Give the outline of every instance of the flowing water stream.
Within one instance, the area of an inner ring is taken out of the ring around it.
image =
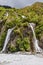
[[[10,29],[9,28],[6,36],[6,37],[3,48],[1,52],[1,53],[5,51],[7,45],[10,39],[11,32],[12,32],[14,28]]]
[[[33,41],[34,47],[36,52],[42,52],[42,49],[39,47],[37,38],[36,37],[35,32],[33,27],[34,23],[29,23],[32,31],[33,33]]]
[[[33,28],[34,24],[33,23],[29,23],[30,26],[33,33],[33,41],[34,47],[36,52],[42,52],[42,49],[39,47],[38,42],[38,41],[35,34],[34,27]],[[12,29],[8,29],[8,31],[6,37],[3,48],[1,52],[1,53],[5,51],[7,45],[10,39],[11,32],[12,32],[14,28],[10,28]]]
[[[43,58],[39,58],[42,57],[43,57],[43,54],[42,56],[40,55],[34,56],[36,55],[28,55],[16,54],[0,54],[0,65],[11,65],[15,64],[16,65],[23,65],[21,64],[26,65],[32,65],[33,64],[34,65],[38,64],[36,65],[41,65],[42,64],[43,65]],[[32,31],[33,33],[33,40],[34,38],[33,42],[36,52],[42,52],[42,49],[38,46],[38,42],[34,31],[33,24],[31,23],[29,23]],[[6,49],[6,47],[10,39],[10,36],[14,28],[10,29],[8,29],[8,30],[4,44],[3,48],[1,52],[1,53],[5,51]],[[41,57],[36,57],[39,56]],[[31,62],[32,62],[33,63],[31,63]]]

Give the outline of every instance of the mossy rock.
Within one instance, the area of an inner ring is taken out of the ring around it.
[[[10,53],[16,52],[16,46],[12,44],[9,44],[8,49],[8,51],[12,52]]]
[[[6,32],[2,32],[4,33],[0,36],[0,49],[2,49],[2,47],[3,47],[6,35]]]

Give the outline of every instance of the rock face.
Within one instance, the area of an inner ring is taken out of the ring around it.
[[[27,28],[22,27],[20,28],[19,28],[13,31],[11,35],[11,38],[8,44],[7,50],[10,52],[23,51],[27,51],[27,52],[31,51],[31,44],[30,39],[30,35],[31,29],[30,32],[28,27],[25,27]],[[19,29],[19,30],[18,31],[18,29]],[[29,33],[28,34],[28,32],[29,32]],[[15,33],[16,33],[16,34],[15,35]],[[32,41],[32,40],[31,39],[31,41]]]
[[[39,46],[43,49],[43,36],[40,37],[40,42]]]
[[[32,41],[33,39],[33,34],[31,29],[29,25],[29,23],[34,23],[35,25],[34,24],[34,28],[36,35],[36,36],[39,41],[39,45],[43,50],[43,6],[42,8],[43,4],[43,3],[35,3],[35,4],[29,7],[26,7],[21,9],[17,9],[8,7],[9,8],[4,7],[0,7],[0,52],[2,50],[6,36],[8,29],[10,29],[14,27],[16,28],[12,31],[12,33],[10,38],[10,42],[9,40],[6,50],[6,52],[10,52],[13,53],[11,52],[21,51],[25,51],[29,52],[30,51],[34,51],[34,46]]]

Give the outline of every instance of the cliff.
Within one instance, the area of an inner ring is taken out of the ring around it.
[[[19,9],[7,7],[8,8],[1,6],[0,9],[0,52],[2,50],[6,36],[8,29],[11,28],[15,27],[15,28],[12,33],[11,36],[11,37],[6,49],[6,52],[10,52],[23,51],[29,51],[27,52],[31,51],[31,48],[33,52],[33,45],[32,40],[33,36],[30,26],[29,28],[29,23],[34,23],[35,25],[35,29],[34,27],[36,35],[36,36],[39,41],[39,45],[42,49],[43,47],[43,3],[38,2],[30,6],[24,7],[26,8]]]

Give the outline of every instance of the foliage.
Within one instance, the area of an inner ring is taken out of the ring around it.
[[[13,46],[13,45],[9,45],[9,51],[14,52],[19,50],[19,51],[29,51],[30,50],[30,43],[31,42],[29,38],[30,35],[30,32],[29,31],[30,31],[30,28],[28,28],[29,23],[35,23],[37,25],[35,26],[35,32],[38,39],[40,39],[42,35],[43,36],[43,3],[37,2],[30,6],[27,6],[28,7],[22,8],[22,9],[16,9],[16,8],[5,8],[5,7],[0,7],[0,28],[1,30],[0,30],[0,51],[2,48],[4,43],[4,41],[6,36],[6,33],[8,29],[16,26],[16,28],[13,30],[13,33],[14,33],[14,38],[15,36],[18,36],[16,40],[16,46],[15,45]],[[5,26],[5,28],[4,27],[5,31],[1,34],[2,31],[3,25]],[[29,35],[26,36],[27,33],[28,33]],[[23,36],[23,33],[25,36]],[[25,33],[26,31],[27,33]],[[26,29],[28,29],[26,30]],[[24,16],[24,17],[23,17]],[[25,31],[24,30],[25,30]],[[29,31],[28,31],[29,30]],[[27,32],[28,31],[28,32]],[[32,32],[31,32],[32,33]]]
[[[18,50],[23,51],[29,51],[30,49],[30,43],[29,38],[25,37],[27,38],[24,38],[22,41],[19,37],[16,41],[16,45],[17,43]]]
[[[2,49],[4,41],[6,36],[6,32],[2,32],[4,33],[0,36],[0,51]]]
[[[9,44],[8,49],[11,53],[14,52],[16,52],[16,48],[13,44]]]

